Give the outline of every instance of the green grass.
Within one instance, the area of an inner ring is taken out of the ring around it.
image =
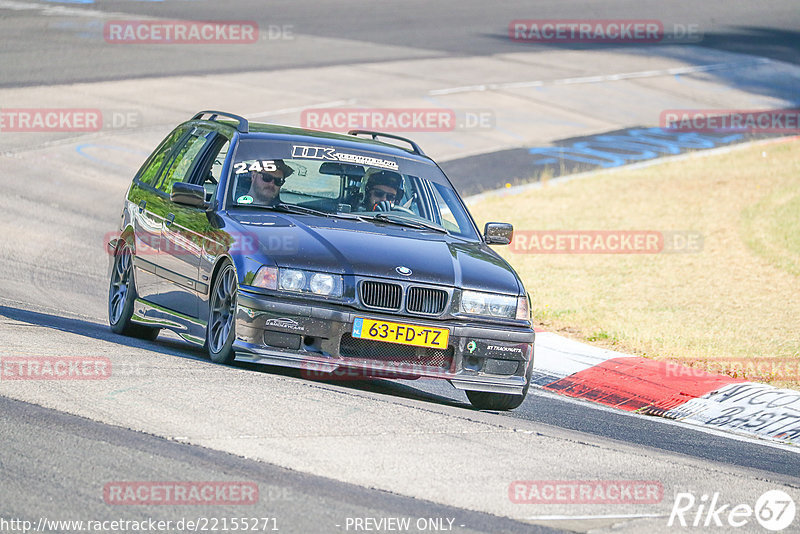
[[[777,267],[795,275],[800,275],[800,184],[796,183],[772,193],[744,211],[741,226],[744,240],[751,249]]]
[[[559,184],[551,182],[516,195],[487,197],[470,208],[481,228],[486,221],[511,221],[517,230],[625,230],[692,231],[702,235],[702,248],[697,252],[645,254],[539,254],[514,253],[511,247],[495,247],[519,272],[532,298],[532,315],[537,326],[600,346],[657,359],[668,359],[702,367],[721,359],[736,362],[764,359],[785,361],[788,368],[800,358],[800,140],[784,140],[772,144],[742,148],[727,153],[690,158],[639,169],[624,169]],[[783,374],[776,378],[757,376],[779,386],[800,387],[800,376]],[[746,373],[731,367],[730,374]]]

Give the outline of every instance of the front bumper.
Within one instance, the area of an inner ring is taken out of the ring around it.
[[[436,378],[448,380],[457,389],[522,395],[533,360],[534,333],[532,329],[510,327],[504,328],[459,321],[439,321],[414,316],[394,315],[355,310],[334,303],[289,301],[249,292],[239,288],[234,347],[238,360],[298,368],[308,377],[321,379],[328,378],[342,379],[369,376],[397,378]],[[360,317],[448,329],[450,333],[447,350],[430,349],[351,337],[355,317]]]

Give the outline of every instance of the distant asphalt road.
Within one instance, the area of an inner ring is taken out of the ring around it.
[[[207,0],[157,2],[129,0],[111,0],[89,3],[25,0],[1,0],[0,30],[3,36],[0,48],[0,86],[37,85],[187,74],[230,73],[426,57],[464,57],[538,50],[544,53],[554,49],[587,50],[594,45],[568,44],[549,45],[512,42],[508,37],[509,22],[518,19],[657,19],[668,29],[676,25],[696,25],[703,34],[702,47],[772,58],[795,63],[800,62],[800,9],[796,0],[774,0],[764,3],[741,0],[688,1],[634,0],[582,1],[578,2],[511,0],[490,3],[480,0],[413,0],[398,2],[283,0],[243,0],[228,2]],[[203,47],[181,45],[109,46],[103,40],[104,23],[121,18],[154,17],[163,19],[256,21],[262,30],[262,41],[256,44]],[[62,19],[59,9],[88,14],[80,18]]]

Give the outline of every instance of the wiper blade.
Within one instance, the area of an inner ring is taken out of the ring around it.
[[[271,206],[260,206],[268,209],[272,209],[289,213],[294,213],[314,215],[326,217],[332,216],[331,214],[326,212],[302,206],[284,203],[279,203]]]
[[[357,214],[346,212],[338,212],[334,213],[330,212],[326,212],[303,206],[283,203],[280,203],[276,205],[280,209],[288,212],[292,212],[317,215],[328,217],[356,220],[365,220],[365,218]]]
[[[274,205],[267,205],[251,204],[242,207],[254,208],[258,208],[279,211],[289,213],[296,213],[322,216],[330,218],[338,218],[352,220],[358,220],[363,221],[372,219],[359,214],[347,212],[335,212],[337,213],[326,212],[303,206],[284,203],[279,203]]]
[[[364,221],[370,219],[361,215],[349,212],[337,212],[335,213],[330,213],[329,216],[336,218],[340,218],[344,219]]]
[[[400,225],[421,229],[428,229],[447,234],[448,232],[445,228],[432,222],[415,219],[411,219],[404,216],[390,213],[378,213],[371,218]]]

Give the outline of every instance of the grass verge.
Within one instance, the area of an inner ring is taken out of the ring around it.
[[[784,387],[800,388],[800,139],[765,145],[751,146],[725,153],[685,159],[639,169],[617,170],[584,179],[548,185],[513,195],[483,198],[469,208],[481,226],[488,221],[513,222],[516,239],[527,231],[655,231],[700,236],[700,246],[689,252],[630,254],[532,253],[542,248],[495,247],[519,272],[531,296],[534,322],[545,329],[594,344],[656,359],[667,359],[713,371]]]

